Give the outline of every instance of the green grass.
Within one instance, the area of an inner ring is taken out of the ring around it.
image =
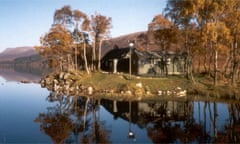
[[[93,73],[89,75],[87,75],[87,74],[79,79],[79,82],[86,85],[90,85],[94,86],[95,89],[116,89],[128,88],[130,89],[134,87],[138,83],[142,83],[143,87],[143,88],[148,89],[153,92],[155,92],[159,90],[168,90],[173,89],[177,87],[185,88],[189,86],[190,82],[184,78],[175,76],[170,76],[167,78],[158,78],[144,77],[140,77],[132,76],[130,80],[129,81],[129,76],[126,74],[113,74],[97,73]]]
[[[222,82],[219,86],[215,87],[213,86],[212,82],[209,78],[203,77],[195,77],[195,83],[193,83],[182,76],[155,77],[140,77],[132,75],[130,80],[128,74],[112,74],[102,73],[98,72],[89,74],[79,71],[72,71],[68,72],[68,76],[67,81],[72,82],[71,85],[76,86],[81,85],[88,86],[92,86],[95,90],[100,92],[105,90],[112,91],[117,95],[118,95],[123,91],[129,90],[133,92],[139,91],[144,91],[144,93],[148,91],[153,94],[157,94],[158,90],[172,90],[178,87],[182,88],[187,90],[188,94],[196,95],[200,95],[204,97],[227,98],[236,99],[240,99],[240,92],[239,87],[232,87],[224,82]],[[51,74],[52,79],[55,79],[59,77],[59,73],[54,73],[56,74]],[[140,89],[135,85],[138,83],[142,83],[142,89]],[[64,83],[63,81],[59,83]]]

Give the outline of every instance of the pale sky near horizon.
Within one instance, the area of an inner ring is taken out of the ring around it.
[[[39,45],[39,40],[41,36],[48,32],[53,22],[53,17],[55,10],[62,8],[65,5],[70,5],[72,9],[77,9],[85,13],[89,16],[94,15],[96,12],[108,17],[112,17],[112,23],[111,36],[116,37],[130,33],[136,32],[143,31],[147,30],[148,25],[156,15],[161,14],[166,5],[166,0],[0,0],[0,15],[1,19],[0,26],[0,52],[7,48],[11,48],[23,46],[32,46]]]

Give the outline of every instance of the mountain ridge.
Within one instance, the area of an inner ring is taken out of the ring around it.
[[[34,47],[28,46],[19,46],[21,47],[7,48],[5,50],[0,53],[0,61],[12,61],[17,58],[21,57],[25,57],[33,55],[36,55],[37,53],[37,52]]]
[[[102,57],[110,50],[117,46],[117,47],[121,48],[128,47],[128,44],[129,40],[134,40],[135,42],[135,48],[142,50],[152,50],[157,49],[158,46],[156,45],[148,44],[148,36],[147,31],[139,31],[141,32],[136,32],[108,39],[109,40],[104,40],[102,46]],[[33,46],[18,46],[20,47],[11,48],[7,48],[3,51],[0,54],[0,62],[2,62],[6,61],[11,62],[18,58],[25,57],[29,57],[33,55],[39,55]]]

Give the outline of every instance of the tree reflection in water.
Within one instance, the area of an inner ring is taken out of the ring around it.
[[[61,94],[55,92],[51,92],[47,99],[50,103],[57,103],[52,107],[48,107],[46,113],[40,113],[34,121],[40,123],[40,130],[49,136],[50,136],[54,143],[73,143],[71,142],[78,143],[110,143],[109,138],[109,132],[111,131],[105,129],[103,124],[100,120],[100,111],[97,116],[97,111],[99,111],[99,104],[100,106],[99,100],[92,99],[88,98],[75,96],[65,96]]]
[[[186,100],[182,101],[164,101],[152,102],[130,101],[122,101],[102,99],[97,99],[93,96],[89,97],[73,96],[68,96],[55,92],[51,92],[47,98],[47,101],[50,102],[52,106],[47,108],[47,112],[39,114],[35,121],[36,122],[40,123],[40,130],[52,138],[53,143],[111,143],[110,137],[111,133],[110,129],[106,128],[106,123],[101,121],[100,105],[104,107],[107,111],[113,115],[115,120],[118,118],[129,122],[129,129],[125,127],[128,132],[128,136],[124,138],[131,138],[138,143],[137,130],[133,128],[131,124],[137,125],[140,130],[146,130],[147,135],[145,139],[149,139],[154,143],[189,143],[193,142],[200,143],[236,143],[240,141],[240,104],[238,103],[228,104],[228,108],[229,116],[224,117],[229,120],[224,122],[219,122],[219,103],[206,101],[199,102]]]
[[[180,102],[166,101],[162,101],[164,102],[154,103],[149,103],[150,113],[147,114],[146,112],[141,114],[144,118],[144,122],[147,128],[148,136],[154,143],[172,143],[177,141],[185,143],[192,142],[196,140],[200,137],[202,137],[207,134],[203,131],[203,130],[202,126],[196,123],[193,117],[193,102]]]
[[[238,103],[234,103],[236,104],[228,104],[228,108],[230,116],[229,117],[229,124],[225,125],[225,132],[219,132],[218,135],[218,139],[216,139],[216,143],[239,143],[240,141],[240,104]]]
[[[54,143],[63,143],[69,136],[73,128],[73,124],[71,120],[67,115],[61,114],[52,114],[48,113],[46,114],[39,114],[39,117],[34,121],[42,123],[41,124],[41,131],[42,131],[51,137]]]

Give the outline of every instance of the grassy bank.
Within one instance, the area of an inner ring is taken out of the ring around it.
[[[83,75],[78,78],[77,77],[79,83],[87,85],[91,85],[96,89],[116,89],[127,88],[131,89],[133,86],[134,88],[137,83],[142,83],[143,88],[145,89],[149,89],[149,91],[154,92],[158,91],[159,90],[169,90],[177,88],[175,87],[180,87],[184,89],[187,89],[191,84],[191,82],[185,78],[178,76],[169,76],[168,78],[164,77],[145,77],[131,76],[131,79],[129,79],[129,75],[127,74],[117,74],[97,73],[93,73],[89,75],[85,74],[83,77]]]
[[[182,76],[157,77],[145,77],[131,76],[131,80],[128,74],[116,74],[100,73],[100,72],[88,74],[78,71],[70,71],[72,72],[65,73],[61,72],[52,74],[48,76],[49,82],[47,82],[49,86],[54,85],[50,82],[56,80],[60,87],[66,87],[67,83],[72,91],[86,91],[87,87],[92,87],[96,93],[98,93],[102,96],[115,96],[123,98],[124,95],[126,99],[130,96],[134,96],[142,99],[146,98],[151,99],[159,98],[159,91],[170,91],[174,95],[175,90],[180,87],[182,90],[186,90],[189,96],[192,95],[200,95],[204,97],[222,98],[233,99],[240,99],[240,92],[239,87],[232,87],[224,82],[220,82],[218,87],[213,87],[212,82],[208,77],[196,77],[195,83],[193,83]],[[166,92],[165,94],[161,94],[160,98],[164,98],[168,99],[173,97],[166,96]],[[139,84],[142,86],[137,86]],[[78,87],[81,86],[81,88]]]

